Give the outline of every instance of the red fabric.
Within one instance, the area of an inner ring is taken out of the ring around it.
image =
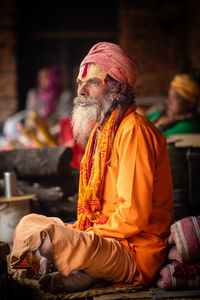
[[[74,145],[74,141],[73,132],[71,126],[71,117],[64,117],[59,120],[60,122],[60,129],[61,127],[60,136],[60,143],[61,145],[70,146],[70,147]]]
[[[174,261],[162,268],[160,272],[161,277],[158,279],[157,284],[158,287],[163,289],[170,290],[183,290],[199,288],[200,286],[200,273],[199,264],[192,265],[186,264],[182,264],[176,261]]]
[[[71,125],[71,117],[65,117],[60,119],[60,128],[61,126],[60,135],[60,145],[63,146],[69,147],[72,149],[73,153],[73,157],[70,165],[75,168],[80,168],[80,163],[84,154],[85,151],[83,147],[79,144],[75,143],[73,132]]]
[[[121,47],[115,44],[107,42],[100,42],[93,46],[86,57],[85,57],[81,63],[81,66],[87,63],[94,63],[97,65],[109,75],[116,80],[120,82],[124,82],[135,88],[137,80],[138,74],[138,70],[137,66],[134,62]]]
[[[178,263],[175,268],[175,271],[173,275],[176,277],[185,277],[189,278],[196,275],[200,275],[200,264],[184,264]]]
[[[73,153],[73,157],[70,165],[75,168],[80,169],[80,164],[85,151],[82,147],[81,145],[77,144],[76,144],[72,147]]]

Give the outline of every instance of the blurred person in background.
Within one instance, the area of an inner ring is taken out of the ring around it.
[[[73,152],[73,158],[71,163],[71,167],[80,168],[80,163],[84,153],[84,148],[75,142],[71,125],[71,117],[73,105],[72,97],[72,93],[69,89],[62,90],[62,78],[58,67],[54,65],[50,67],[46,67],[39,70],[37,76],[37,86],[28,90],[25,109],[8,118],[3,126],[3,133],[7,140],[13,148],[19,147],[28,148],[46,146],[63,146],[70,147]]]
[[[146,118],[153,122],[155,126],[167,136],[175,134],[181,134],[200,133],[200,115],[198,111],[198,104],[200,96],[200,70],[196,69],[187,74],[177,74],[172,80],[169,87],[168,98],[165,105],[164,109],[157,110],[150,114],[146,113]]]
[[[37,77],[37,87],[30,89],[27,94],[26,106],[26,110],[34,110],[38,112],[41,117],[46,118],[57,118],[70,115],[72,111],[72,96],[70,92],[66,90],[62,92],[62,82],[60,72],[58,66],[52,66],[48,68],[43,68],[39,70]]]

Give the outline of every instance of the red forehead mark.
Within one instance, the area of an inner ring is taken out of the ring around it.
[[[85,65],[82,75],[82,78],[85,78],[87,76],[88,64]]]
[[[105,84],[106,83],[110,81],[110,79],[106,77],[104,80]]]

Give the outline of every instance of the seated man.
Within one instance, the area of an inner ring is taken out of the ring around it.
[[[170,84],[168,98],[164,109],[157,110],[151,114],[147,113],[146,117],[155,124],[158,129],[163,132],[165,136],[177,134],[200,133],[200,116],[197,111],[198,102],[200,97],[200,78],[198,70],[194,70],[189,74],[179,74],[174,77]]]
[[[167,243],[173,218],[172,184],[171,175],[165,137],[145,118],[136,113],[135,94],[136,83],[138,74],[137,66],[124,51],[118,45],[106,42],[102,42],[93,46],[86,57],[82,61],[78,78],[78,95],[74,101],[75,105],[72,118],[74,135],[78,141],[87,146],[81,164],[77,220],[73,225],[65,224],[58,218],[52,218],[35,214],[31,214],[22,218],[15,231],[13,248],[11,256],[11,264],[14,268],[21,263],[25,257],[30,257],[30,251],[40,260],[41,271],[43,275],[40,280],[41,288],[46,291],[61,292],[68,292],[80,290],[90,287],[99,278],[114,283],[130,283],[134,285],[148,285],[157,275],[167,256]],[[51,264],[55,265],[51,271]]]

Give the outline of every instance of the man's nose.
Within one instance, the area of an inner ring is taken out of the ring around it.
[[[86,83],[83,83],[81,87],[78,88],[78,96],[84,96],[88,97],[89,95],[89,93]]]

